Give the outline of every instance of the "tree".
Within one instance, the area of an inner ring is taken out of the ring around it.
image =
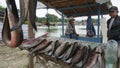
[[[6,9],[4,7],[0,6],[0,11],[4,11]]]
[[[56,23],[58,21],[58,17],[52,14],[48,14],[47,13],[46,18],[49,22]]]

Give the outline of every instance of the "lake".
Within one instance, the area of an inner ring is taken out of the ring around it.
[[[62,26],[50,26],[50,30],[48,30],[48,27],[44,26],[37,26],[38,31],[36,32],[35,30],[35,37],[41,36],[42,35],[46,33],[47,32],[49,32],[49,36],[51,36],[60,37],[62,34]],[[76,32],[79,34],[83,34],[81,35],[86,34],[86,26],[80,25],[76,25],[75,28],[76,28]],[[22,27],[24,34],[24,38],[28,38],[28,25],[22,25]],[[0,41],[1,39],[1,33],[3,25],[4,24],[0,23]],[[95,28],[97,31],[97,26],[95,26]],[[66,28],[66,27],[67,26],[63,27]],[[96,32],[96,33],[97,33],[98,32]]]

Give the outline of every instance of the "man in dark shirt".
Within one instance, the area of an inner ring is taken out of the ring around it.
[[[108,33],[107,31],[108,40],[114,39],[112,40],[120,41],[120,16],[118,16],[118,12],[119,12],[117,7],[116,6],[112,6],[109,10],[109,14],[111,18],[107,21],[107,22]]]
[[[120,17],[119,15],[118,17],[118,12],[119,12],[117,7],[116,6],[112,6],[109,10],[109,14],[111,18],[107,21],[107,23],[108,33],[107,31],[108,40],[113,40],[117,41],[120,46]],[[116,56],[118,57],[117,61],[114,65],[114,68],[120,68],[120,47],[119,45],[118,47],[118,52],[117,50],[118,54]]]

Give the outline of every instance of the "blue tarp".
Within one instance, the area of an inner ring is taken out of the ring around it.
[[[88,15],[87,24],[86,28],[87,32],[87,36],[91,35],[89,36],[95,36],[96,34],[96,33],[92,20],[91,15]]]

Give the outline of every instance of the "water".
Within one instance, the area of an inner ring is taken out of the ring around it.
[[[62,34],[62,26],[52,26],[50,27],[50,31],[47,30],[49,29],[45,26],[41,26],[37,28],[39,29],[38,30],[35,34],[36,38],[37,37],[47,32],[51,33],[48,35],[51,36],[60,37]],[[86,35],[86,26],[78,25],[76,25],[75,28],[76,28],[76,32],[80,35],[80,34],[83,35],[83,34]],[[96,32],[97,34],[97,26],[95,26]],[[66,29],[66,25],[64,28]]]
[[[49,31],[48,31],[48,27],[44,26],[37,26],[38,30],[37,33],[35,30],[35,37],[41,36],[42,35],[46,33],[46,32],[49,32],[49,36],[60,37],[62,34],[62,26],[51,26]],[[76,25],[75,28],[76,28],[76,32],[80,35],[81,33],[82,35],[85,34],[86,36],[86,26],[78,25]],[[22,27],[24,34],[24,38],[27,39],[28,37],[28,25],[22,25]],[[0,22],[0,41],[1,39],[1,33],[3,26],[2,22],[1,24]],[[95,26],[96,31],[97,30],[97,26]],[[67,26],[63,27],[66,28],[66,27]],[[97,31],[96,32],[97,34]]]

